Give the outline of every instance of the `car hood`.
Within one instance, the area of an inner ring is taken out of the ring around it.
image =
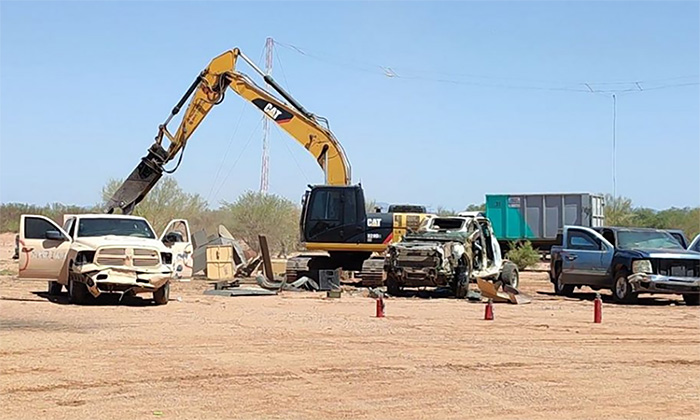
[[[434,242],[448,242],[453,241],[465,243],[468,237],[467,232],[436,232],[426,231],[424,232],[413,232],[405,235],[401,243]]]
[[[78,238],[73,242],[89,248],[96,249],[100,247],[107,246],[141,247],[156,248],[164,251],[165,247],[160,241],[154,239],[109,235],[107,236]]]
[[[442,248],[443,243],[435,241],[433,242],[404,241],[390,245],[390,247],[395,249],[418,250],[433,250]]]
[[[700,260],[700,253],[699,253],[678,248],[679,249],[619,249],[619,252],[626,253],[636,258],[652,258],[687,259]]]

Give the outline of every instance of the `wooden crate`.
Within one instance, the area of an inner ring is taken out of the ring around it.
[[[217,280],[229,280],[234,278],[235,271],[233,259],[233,247],[230,245],[211,245],[206,247],[206,274],[208,279]]]

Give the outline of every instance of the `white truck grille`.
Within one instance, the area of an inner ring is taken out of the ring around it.
[[[157,267],[160,263],[160,257],[158,251],[154,249],[142,248],[131,248],[118,247],[114,248],[103,248],[98,251],[95,260],[98,265],[115,266],[140,267]]]

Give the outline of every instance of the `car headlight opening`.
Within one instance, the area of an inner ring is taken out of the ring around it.
[[[632,266],[632,270],[634,274],[638,273],[653,274],[653,268],[650,260],[636,260],[638,261],[633,261]]]

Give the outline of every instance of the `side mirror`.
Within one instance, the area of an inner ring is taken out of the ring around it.
[[[52,230],[48,230],[50,231],[46,231],[45,235],[46,239],[53,240],[58,240],[62,241],[66,239],[65,238],[59,231]]]

